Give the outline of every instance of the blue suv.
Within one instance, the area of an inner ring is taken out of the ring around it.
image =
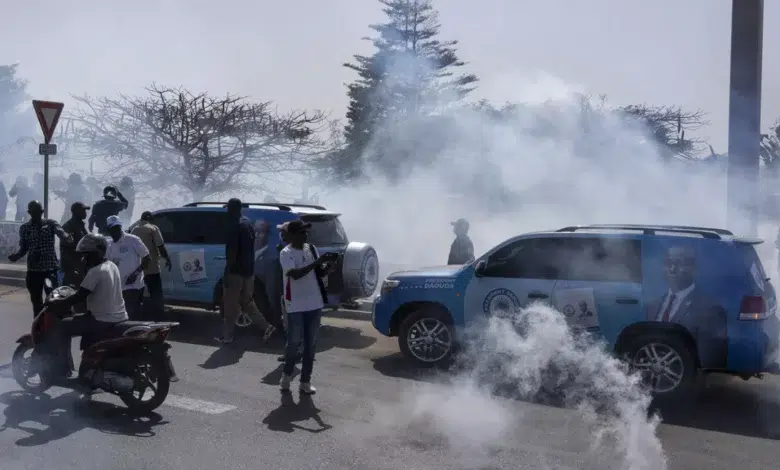
[[[244,203],[243,215],[253,222],[256,233],[255,258],[255,300],[259,308],[272,324],[281,326],[280,310],[281,296],[281,274],[277,268],[279,236],[277,225],[297,218],[312,224],[308,241],[315,245],[321,253],[336,252],[342,255],[336,270],[325,280],[329,297],[329,308],[338,308],[340,304],[373,296],[378,282],[378,258],[375,249],[364,243],[350,242],[339,219],[340,214],[317,205],[270,203]],[[153,213],[152,223],[159,227],[172,260],[173,271],[161,270],[161,274],[166,304],[221,310],[221,283],[226,261],[225,250],[228,216],[223,202],[196,202],[180,207],[159,210]],[[237,321],[238,326],[245,327],[253,323],[248,315],[242,314]]]
[[[548,302],[564,315],[571,328],[600,336],[614,353],[627,358],[633,368],[643,373],[656,396],[678,396],[693,391],[700,372],[722,372],[748,379],[766,372],[777,373],[780,330],[775,293],[754,247],[763,241],[743,238],[721,229],[680,226],[589,225],[521,235],[505,241],[469,264],[394,273],[385,280],[373,305],[372,325],[385,336],[397,336],[402,354],[416,363],[428,366],[447,363],[467,326],[492,315],[513,314],[534,301]]]

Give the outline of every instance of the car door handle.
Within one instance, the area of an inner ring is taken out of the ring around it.
[[[542,292],[530,292],[528,296],[529,299],[545,299],[549,298],[549,295]]]
[[[620,297],[616,298],[616,303],[621,304],[639,304],[639,300],[634,298],[623,297]]]
[[[212,259],[217,260],[226,260],[226,256],[216,256]]]

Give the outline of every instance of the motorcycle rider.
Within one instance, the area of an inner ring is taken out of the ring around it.
[[[71,337],[82,336],[83,350],[106,335],[113,334],[111,325],[128,320],[123,295],[124,281],[117,266],[105,257],[109,245],[103,236],[91,233],[84,236],[77,245],[76,252],[82,254],[86,274],[76,294],[63,299],[51,299],[48,304],[64,309],[71,308],[82,302],[86,302],[87,314],[73,316],[62,320],[61,335],[62,347],[67,350],[68,364],[73,371],[73,363],[71,349]],[[167,360],[172,382],[178,381],[169,355]]]
[[[107,242],[104,237],[94,234],[87,234],[77,243],[76,252],[82,256],[86,274],[76,294],[66,298],[49,300],[49,305],[54,308],[69,309],[85,301],[88,314],[77,314],[62,320],[60,331],[63,353],[67,352],[68,365],[73,371],[73,361],[71,351],[71,338],[75,336],[83,336],[83,346],[98,340],[101,333],[108,333],[112,324],[128,320],[122,293],[123,282],[117,266],[106,258]]]

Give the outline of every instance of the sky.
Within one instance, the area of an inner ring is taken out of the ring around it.
[[[373,0],[300,0],[285,2],[261,0],[136,0],[132,2],[36,0],[2,0],[3,26],[0,30],[0,63],[20,63],[20,74],[30,81],[29,92],[34,98],[69,102],[69,95],[138,94],[150,82],[218,94],[229,93],[276,102],[281,109],[314,108],[329,110],[334,118],[343,118],[347,102],[344,84],[352,80],[355,74],[341,65],[356,53],[370,53],[370,43],[360,40],[371,33],[367,25],[382,20],[381,5]],[[459,55],[482,80],[476,95],[500,102],[527,97],[528,87],[553,78],[596,95],[607,94],[611,104],[645,103],[706,110],[710,124],[698,134],[713,143],[717,151],[726,151],[731,0],[544,0],[440,0],[433,3],[440,10],[441,38],[460,40]],[[780,93],[772,80],[780,71],[780,23],[780,2],[766,2],[762,128],[768,128],[780,115]]]

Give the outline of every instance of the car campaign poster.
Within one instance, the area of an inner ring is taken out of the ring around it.
[[[563,313],[570,326],[587,329],[591,328],[595,328],[599,326],[599,322],[593,288],[574,288],[557,290],[556,289],[554,302],[556,308]]]
[[[196,250],[181,252],[179,256],[179,263],[181,275],[185,285],[189,287],[203,283],[207,281],[207,276],[205,268],[205,255],[204,250]]]

